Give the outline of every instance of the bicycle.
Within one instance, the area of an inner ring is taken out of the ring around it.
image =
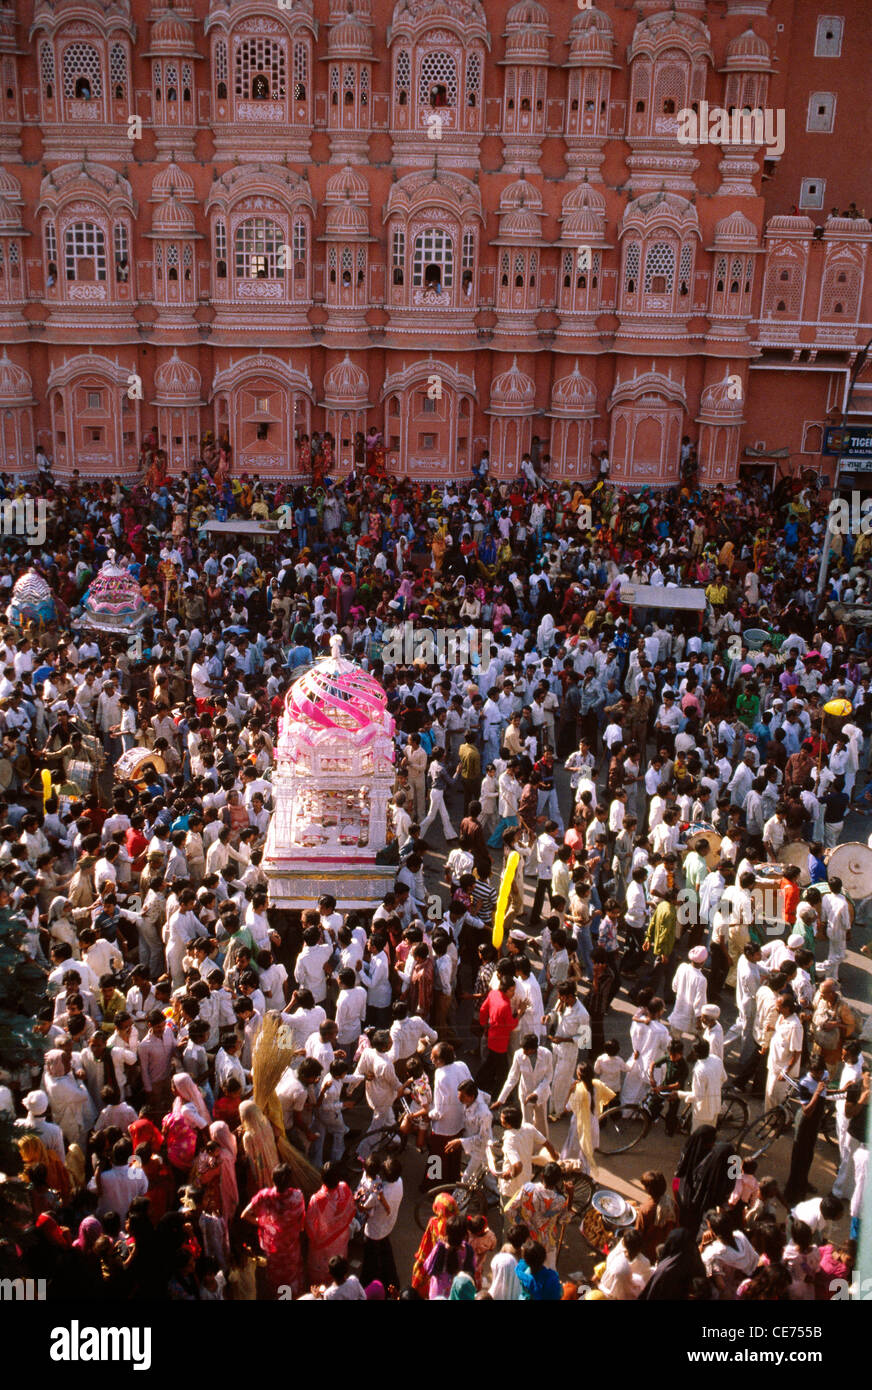
[[[767,1110],[739,1134],[736,1141],[737,1151],[747,1150],[747,1158],[756,1159],[765,1153],[784,1135],[793,1131],[798,1104],[799,1085],[791,1078],[785,1077],[789,1087],[787,1096],[775,1106]],[[832,1104],[828,1102],[819,1133],[826,1141],[834,1144],[838,1142],[835,1123],[835,1116]]]
[[[616,1155],[630,1151],[644,1140],[652,1126],[662,1114],[662,1109],[655,1106],[653,1101],[662,1099],[653,1090],[642,1103],[617,1106],[602,1113],[599,1123],[600,1136],[597,1150],[604,1155]],[[732,1091],[726,1091],[715,1126],[720,1139],[736,1138],[749,1123],[748,1105],[741,1095]],[[683,1134],[690,1133],[692,1120],[692,1107],[688,1103],[679,1111],[677,1132]]]
[[[487,1147],[489,1151],[488,1167],[482,1167],[467,1179],[462,1178],[455,1182],[435,1185],[417,1202],[414,1215],[420,1229],[424,1231],[433,1214],[433,1202],[436,1196],[447,1193],[454,1197],[461,1217],[483,1214],[499,1239],[502,1233],[503,1215],[502,1201],[496,1177],[503,1163],[497,1143]],[[580,1220],[589,1205],[597,1185],[589,1175],[581,1173],[574,1162],[565,1160],[560,1163],[566,1184],[572,1188],[567,1220]]]

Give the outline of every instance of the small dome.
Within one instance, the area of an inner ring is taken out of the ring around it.
[[[14,203],[23,201],[21,189],[19,182],[9,171],[0,164],[0,196]]]
[[[730,71],[771,71],[771,58],[769,45],[750,27],[741,34],[735,37],[727,43],[724,69]]]
[[[548,13],[544,6],[536,0],[520,0],[508,10],[506,21],[506,62],[518,57],[535,58],[547,61],[548,55]]]
[[[570,45],[569,62],[573,64],[585,63],[589,65],[608,64],[612,62],[614,50],[613,28],[609,17],[601,11],[593,7],[579,11],[573,19],[569,31],[569,41]]]
[[[347,353],[342,361],[329,369],[324,378],[324,391],[329,400],[346,405],[364,405],[367,399],[369,384],[368,376],[361,368],[354,364]]]
[[[532,410],[535,405],[535,384],[533,379],[519,369],[516,358],[513,358],[512,366],[506,371],[498,375],[492,382],[490,399],[491,407],[500,407],[511,410],[516,413]]]
[[[366,237],[368,233],[368,217],[365,209],[347,199],[340,204],[334,204],[328,208],[326,220],[326,235],[330,237],[343,236]]]
[[[174,161],[170,161],[152,180],[151,201],[161,200],[174,194],[183,201],[187,201],[196,199],[194,180],[188,172],[180,168]]]
[[[172,54],[193,51],[195,46],[190,24],[174,10],[162,13],[153,23],[151,30],[151,52]]]
[[[139,583],[130,571],[118,565],[110,558],[103,565],[88,589],[83,606],[82,625],[90,629],[108,632],[119,632],[134,626],[142,626],[155,612],[145,601]],[[111,558],[115,553],[110,551]]]
[[[701,410],[714,410],[720,413],[728,412],[742,415],[742,400],[736,395],[730,376],[721,381],[710,384],[701,393],[700,404]]]
[[[5,350],[0,360],[0,403],[6,405],[16,402],[30,402],[32,395],[32,381],[28,373],[10,359]]]
[[[499,209],[500,214],[521,207],[540,212],[543,205],[541,196],[535,186],[522,178],[506,186],[500,196]]]
[[[17,581],[12,590],[11,601],[7,611],[7,618],[16,626],[22,626],[31,622],[46,623],[53,621],[56,616],[55,601],[51,590],[45,579],[35,569],[30,568]]]
[[[553,382],[551,397],[552,410],[576,414],[596,410],[596,392],[593,383],[580,372],[577,360],[572,373]]]
[[[20,229],[21,225],[21,219],[20,215],[14,206],[4,197],[0,194],[0,228],[7,230]]]
[[[160,365],[155,374],[155,386],[159,395],[196,400],[200,397],[201,378],[197,370],[180,359],[175,351],[172,357]]]
[[[758,242],[758,235],[756,227],[744,214],[737,210],[719,221],[715,226],[714,237],[716,245],[728,244],[749,245],[756,246]]]
[[[562,234],[564,238],[581,238],[580,244],[585,244],[585,238],[602,240],[605,233],[605,198],[589,182],[581,182],[571,189],[563,199],[561,214]]]
[[[803,215],[776,215],[769,219],[766,225],[766,234],[794,237],[802,239],[809,238],[813,235],[815,225],[811,219]]]
[[[328,56],[333,57],[371,57],[372,47],[369,27],[353,15],[348,15],[340,22],[331,27],[328,36]]]
[[[152,221],[152,232],[173,235],[195,232],[195,221],[192,209],[180,203],[175,195],[171,195],[154,213]]]
[[[326,184],[324,202],[328,204],[342,202],[349,199],[367,206],[369,200],[368,191],[368,185],[363,175],[350,165],[346,165],[336,173],[329,177]]]

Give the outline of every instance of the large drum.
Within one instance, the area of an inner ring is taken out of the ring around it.
[[[830,854],[827,863],[827,873],[829,878],[840,877],[845,895],[857,902],[872,895],[872,849],[861,842],[846,842],[835,847]]]
[[[778,861],[781,866],[793,865],[799,867],[801,871],[799,880],[800,886],[805,887],[809,886],[811,880],[807,865],[810,846],[804,841],[795,841],[783,846],[778,855]]]
[[[166,765],[162,757],[150,749],[142,747],[135,747],[122,752],[115,765],[115,780],[134,782],[140,789],[145,785],[144,776],[146,769],[150,767],[162,775],[166,770]]]
[[[706,864],[710,870],[715,869],[720,861],[720,846],[723,838],[712,826],[702,822],[695,822],[688,825],[685,840],[688,849],[695,849],[699,841],[703,839],[707,841],[709,848],[706,857]]]

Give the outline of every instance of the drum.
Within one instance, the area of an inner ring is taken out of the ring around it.
[[[829,856],[827,863],[828,877],[837,877],[841,879],[844,893],[850,898],[859,901],[872,895],[872,849],[861,842],[846,842],[835,847]]]
[[[713,827],[705,823],[696,822],[689,825],[686,834],[686,847],[693,850],[700,839],[705,839],[708,843],[709,849],[705,858],[708,869],[715,869],[720,861],[720,846],[723,838]]]
[[[150,767],[159,773],[165,773],[166,767],[163,758],[152,750],[144,747],[135,747],[122,752],[115,765],[115,779],[121,781],[131,781],[138,785],[143,784],[145,770]]]
[[[778,861],[780,865],[793,865],[799,867],[801,871],[799,882],[801,887],[808,887],[811,881],[807,866],[810,845],[803,841],[795,841],[785,845],[778,853]]]

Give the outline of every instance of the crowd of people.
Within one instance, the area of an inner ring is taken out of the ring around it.
[[[35,487],[3,480],[6,496],[34,494],[47,501],[47,542],[39,549],[5,537],[0,589],[33,565],[57,600],[56,620],[0,628],[0,716],[5,784],[0,801],[0,912],[25,927],[23,950],[45,978],[31,1060],[1,1073],[0,1107],[14,1126],[16,1161],[6,1175],[2,1274],[46,1278],[52,1297],[221,1299],[816,1299],[851,1277],[866,1170],[869,1078],[859,1016],[842,991],[855,910],[827,859],[872,796],[865,786],[872,721],[868,630],[832,615],[867,595],[870,537],[836,534],[822,618],[815,589],[827,510],[814,486],[796,480],[664,493],[550,482],[535,448],[509,483],[492,480],[485,454],[470,481],[432,485],[386,476],[381,438],[371,430],[349,477],[334,480],[331,441],[305,439],[311,487],[235,476],[227,441],[205,440],[201,470],[172,479],[155,440],[147,441],[143,483],[54,478],[44,455]],[[263,868],[277,722],[290,683],[341,639],[342,654],[377,675],[396,723],[396,779],[384,858],[396,882],[373,912],[341,912],[329,894],[298,915],[274,908]],[[557,1268],[569,1243],[574,1175],[598,1176],[602,1113],[635,1102],[688,1135],[671,1172],[640,1172],[629,1226],[590,1262],[587,1278]],[[789,1166],[771,1176],[717,1135],[729,1088],[759,1108],[795,1107]],[[84,593],[107,557],[130,569],[156,613],[135,646],[83,624]],[[385,660],[407,624],[458,636],[445,664]],[[831,1193],[815,1193],[809,1180],[820,1128],[834,1106],[839,1159]],[[258,1080],[264,1038],[279,1028],[290,1057],[268,1094]],[[439,1186],[413,1261],[395,1255],[422,1195]],[[209,519],[263,521],[263,536],[218,542],[203,528]],[[496,1195],[503,1239],[461,1197],[474,1183]],[[142,746],[158,756],[135,782],[112,776],[121,753]],[[705,613],[676,611],[669,589],[704,592]],[[640,610],[621,595],[649,585],[665,606]],[[619,1040],[622,1000],[632,1008],[628,1045]]]

